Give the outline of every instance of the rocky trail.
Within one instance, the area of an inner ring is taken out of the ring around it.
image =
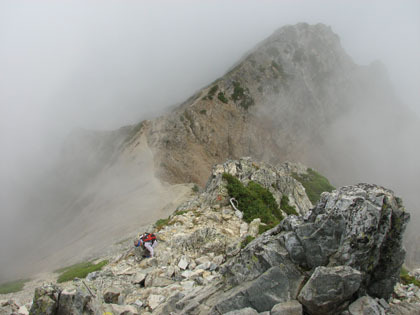
[[[402,245],[402,238],[409,216],[398,197],[391,191],[376,185],[361,184],[345,187],[323,194],[315,206],[310,202],[302,185],[293,175],[306,173],[306,167],[298,164],[286,163],[275,167],[246,158],[215,166],[204,190],[180,205],[170,217],[153,226],[139,228],[139,232],[154,232],[159,237],[155,257],[143,260],[141,251],[129,251],[134,236],[119,244],[105,257],[111,262],[101,270],[91,273],[85,278],[57,285],[53,274],[45,274],[27,284],[24,292],[1,297],[0,314],[238,314],[420,314],[420,292],[417,286],[399,284],[399,274],[405,255]],[[285,219],[273,228],[263,232],[267,227],[259,217],[246,222],[246,213],[234,210],[229,202],[230,197],[225,177],[226,173],[238,178],[244,186],[254,181],[269,191],[280,206],[283,196],[287,196],[289,205],[295,209],[298,215],[288,215],[284,206],[280,210]]]

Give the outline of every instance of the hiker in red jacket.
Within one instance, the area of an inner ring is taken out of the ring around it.
[[[154,247],[156,246],[157,242],[156,236],[152,233],[146,233],[142,235],[141,235],[138,240],[134,240],[134,246],[137,247],[142,246],[148,250],[149,254],[149,255],[144,256],[147,258],[153,257],[154,255]]]

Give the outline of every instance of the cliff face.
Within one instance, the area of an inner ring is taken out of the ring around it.
[[[161,178],[172,183],[195,182],[203,185],[211,166],[228,158],[238,158],[242,156],[249,156],[272,163],[288,160],[297,160],[311,162],[322,160],[320,153],[330,137],[330,129],[340,118],[363,109],[375,112],[372,123],[397,112],[404,117],[404,109],[393,107],[397,102],[393,96],[382,67],[377,63],[366,67],[356,65],[341,47],[339,37],[328,27],[322,24],[312,25],[303,23],[279,29],[253,49],[225,75],[197,93],[171,113],[152,121],[145,121],[129,146],[138,146],[136,139],[144,134],[155,155],[155,164]],[[393,130],[399,129],[387,124]]]

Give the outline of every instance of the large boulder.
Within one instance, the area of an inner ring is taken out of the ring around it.
[[[363,296],[358,299],[350,305],[348,310],[350,314],[351,315],[362,315],[366,314],[371,315],[385,315],[385,311],[374,299],[369,296]]]
[[[280,264],[269,269],[256,279],[237,286],[233,289],[218,297],[216,305],[213,307],[214,313],[223,313],[242,308],[251,307],[259,312],[270,311],[274,305],[282,302],[286,302],[292,299],[296,299],[299,289],[304,278],[297,269],[290,265]]]
[[[94,314],[94,311],[89,303],[91,302],[92,296],[87,293],[82,291],[79,289],[64,289],[61,293],[59,298],[58,309],[57,315],[69,315],[90,314]]]
[[[32,315],[55,315],[57,311],[59,299],[61,292],[60,288],[53,284],[46,284],[42,286],[35,289],[32,307],[31,306],[30,313]]]
[[[360,272],[348,266],[340,266],[338,267],[317,267],[311,277],[302,289],[298,297],[298,299],[303,305],[306,311],[310,314],[316,315],[317,314],[337,314],[347,306],[348,302],[359,288],[361,283],[362,277]]]
[[[379,186],[366,184],[360,184],[353,186],[343,187],[330,193],[323,193],[320,200],[307,218],[288,217],[281,224],[281,229],[284,233],[284,242],[292,260],[304,268],[314,268],[318,266],[336,266],[347,265],[362,272],[364,276],[360,293],[362,295],[366,293],[376,297],[389,298],[399,277],[399,272],[405,257],[405,252],[402,246],[402,236],[410,217],[403,207],[401,199],[395,196],[392,191]]]

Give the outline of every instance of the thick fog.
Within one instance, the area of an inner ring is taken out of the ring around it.
[[[0,281],[8,275],[10,257],[23,257],[24,247],[16,248],[15,243],[27,228],[36,231],[27,218],[36,217],[38,212],[47,211],[38,207],[50,192],[38,190],[58,158],[64,140],[75,128],[111,130],[159,115],[171,106],[183,101],[196,91],[222,75],[249,50],[279,27],[300,22],[328,24],[340,36],[343,47],[357,64],[368,64],[377,59],[385,65],[390,79],[400,100],[415,113],[420,114],[420,1],[247,1],[90,1],[31,1],[3,0],[0,4],[0,221]],[[413,173],[418,174],[419,166],[411,159],[405,158],[398,168],[413,168]],[[405,147],[407,153],[414,149],[413,156],[418,156],[418,143],[408,142]],[[27,206],[28,197],[40,200],[33,209]],[[348,154],[343,147],[337,146],[337,154]],[[28,242],[31,248],[37,248],[35,237]]]

